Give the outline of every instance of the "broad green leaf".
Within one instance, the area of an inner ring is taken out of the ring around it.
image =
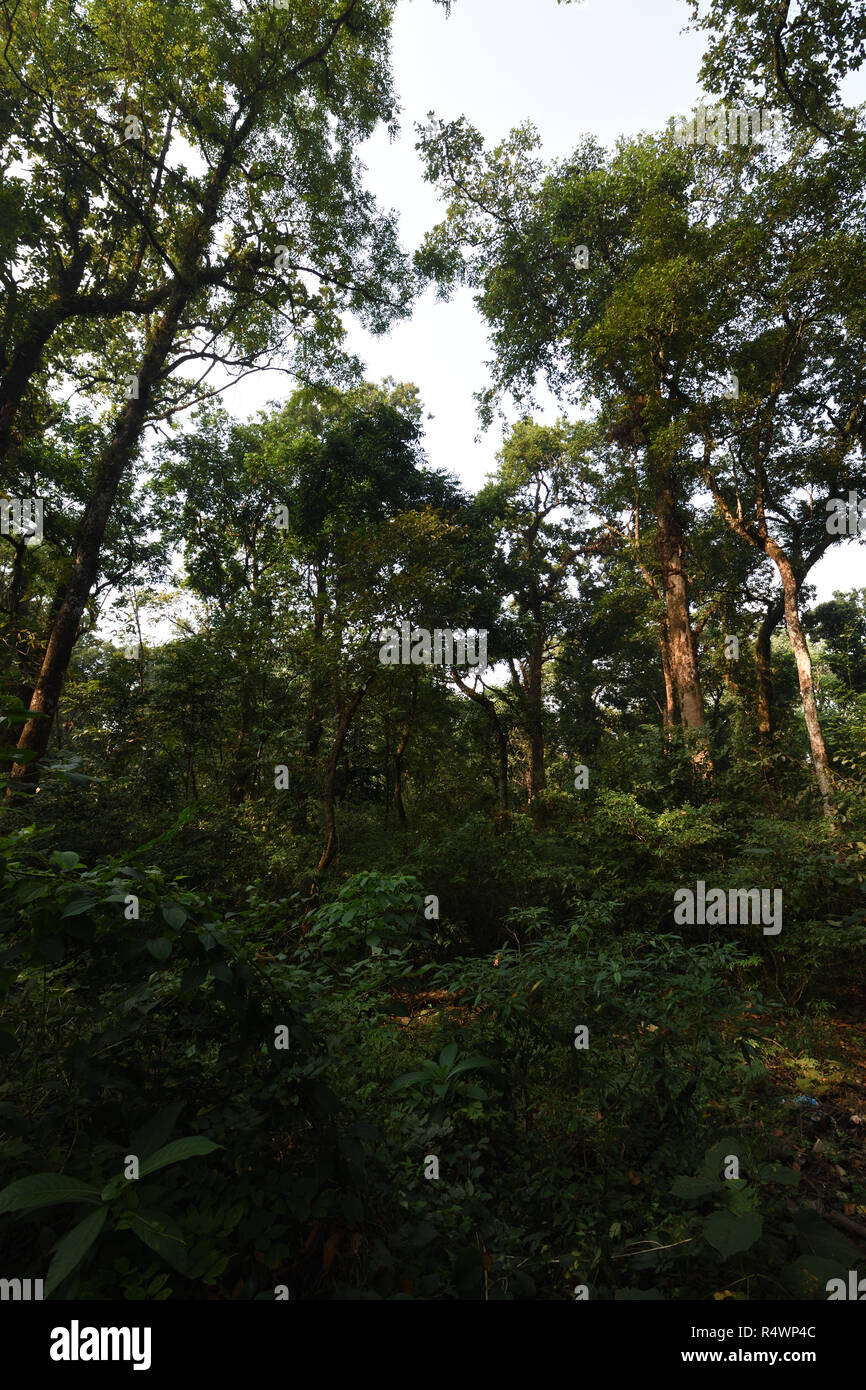
[[[202,1136],[191,1136],[171,1142],[144,1159],[140,1166],[139,1173],[142,1178],[148,1174],[175,1162],[180,1162],[195,1156],[203,1156],[223,1147]]]
[[[172,943],[165,937],[147,939],[146,944],[147,949],[156,960],[161,962],[166,960],[170,956],[172,948]]]
[[[100,1199],[99,1190],[77,1179],[60,1174],[43,1173],[15,1181],[0,1192],[0,1213],[34,1209],[55,1204],[84,1201],[97,1203]]]
[[[756,1208],[758,1201],[758,1195],[756,1189],[743,1179],[724,1180],[723,1187],[729,1210],[736,1216],[741,1216]]]
[[[62,918],[67,918],[79,915],[89,911],[100,902],[99,898],[89,896],[75,899],[67,904],[62,914]]]
[[[430,1077],[430,1072],[425,1070],[403,1074],[392,1083],[391,1089],[396,1090],[411,1086],[419,1083],[428,1081]]]
[[[711,1214],[704,1223],[703,1232],[708,1242],[725,1258],[749,1249],[762,1235],[762,1219],[756,1212],[750,1212],[737,1216],[728,1211],[718,1211]]]
[[[74,851],[53,851],[50,857],[50,862],[65,870],[70,870],[78,866],[80,862],[79,856]]]
[[[444,1047],[441,1052],[439,1058],[439,1065],[450,1068],[453,1064],[456,1058],[458,1050],[458,1046],[456,1042],[451,1042]]]
[[[140,1209],[126,1214],[119,1226],[128,1228],[149,1248],[154,1251],[175,1269],[182,1273],[186,1271],[187,1247],[181,1230],[171,1218],[162,1212],[148,1209]]]
[[[707,1177],[721,1177],[726,1158],[730,1155],[736,1155],[742,1160],[742,1142],[734,1136],[730,1136],[721,1139],[705,1152],[701,1167],[701,1174]]]
[[[47,1297],[72,1271],[80,1262],[100,1233],[107,1217],[107,1208],[103,1206],[89,1215],[57,1242],[54,1248],[56,1252],[47,1273],[44,1292]]]
[[[188,916],[186,910],[181,906],[177,904],[169,904],[161,907],[162,917],[169,926],[175,929],[182,927]]]
[[[40,879],[22,883],[16,889],[17,900],[21,903],[27,903],[45,895],[51,890],[51,884],[46,880]]]
[[[460,1062],[450,1070],[450,1075],[453,1077],[458,1075],[467,1070],[474,1069],[488,1069],[492,1068],[494,1064],[488,1059],[481,1056],[474,1056]]]

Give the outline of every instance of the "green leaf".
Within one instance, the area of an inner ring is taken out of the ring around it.
[[[471,1099],[482,1100],[488,1099],[488,1093],[481,1087],[474,1084],[469,1084],[464,1087],[464,1094]]]
[[[139,1174],[142,1178],[148,1174],[175,1162],[179,1162],[195,1156],[203,1156],[223,1147],[202,1136],[193,1136],[173,1141],[159,1149],[140,1164]]]
[[[749,1249],[762,1235],[762,1219],[756,1212],[749,1212],[736,1216],[728,1211],[719,1211],[711,1214],[704,1223],[703,1232],[708,1242],[725,1258]]]
[[[700,1171],[702,1176],[721,1178],[722,1169],[728,1155],[739,1155],[743,1143],[733,1136],[729,1136],[721,1139],[705,1152]]]
[[[715,1178],[697,1177],[681,1175],[675,1178],[671,1187],[673,1195],[684,1198],[693,1199],[720,1192],[720,1180]]]
[[[79,915],[89,911],[100,902],[99,898],[89,896],[82,898],[77,898],[69,902],[66,906],[62,914],[62,918],[67,918]]]
[[[169,926],[175,929],[181,928],[189,916],[184,908],[177,904],[169,904],[162,906],[161,911],[162,917]]]
[[[187,1248],[182,1231],[168,1215],[159,1211],[144,1209],[126,1213],[119,1226],[128,1228],[149,1248],[154,1251],[175,1269],[182,1273],[186,1272],[187,1256]]]
[[[145,944],[148,950],[157,961],[165,961],[171,953],[172,949],[172,944],[168,938],[162,937],[148,939]]]
[[[135,1180],[127,1179],[124,1172],[121,1172],[108,1181],[101,1190],[100,1196],[102,1203],[110,1203],[127,1184],[127,1183]]]
[[[491,1069],[495,1064],[482,1056],[474,1056],[462,1061],[452,1068],[450,1072],[451,1077],[456,1076],[467,1070],[474,1069]]]
[[[0,1213],[24,1210],[31,1210],[46,1206],[68,1202],[99,1202],[100,1196],[98,1189],[77,1179],[60,1174],[43,1173],[15,1181],[0,1192]]]
[[[453,1064],[456,1058],[458,1050],[458,1046],[456,1042],[451,1042],[445,1046],[442,1050],[439,1057],[439,1065],[450,1068]]]
[[[47,880],[39,879],[21,883],[16,890],[17,901],[24,904],[46,895],[51,890],[51,885]]]
[[[50,862],[60,868],[66,870],[74,869],[80,862],[79,856],[74,851],[53,851],[50,857]]]
[[[89,1215],[58,1241],[54,1247],[56,1252],[47,1273],[45,1284],[45,1295],[49,1296],[58,1285],[75,1269],[94,1242],[102,1229],[108,1213],[107,1208],[103,1206]]]
[[[732,1179],[724,1181],[724,1188],[725,1196],[729,1210],[736,1216],[741,1216],[756,1208],[758,1204],[758,1197],[757,1190],[744,1179]]]
[[[431,1075],[430,1071],[426,1070],[422,1070],[403,1074],[392,1083],[391,1090],[394,1091],[418,1084],[429,1080]]]

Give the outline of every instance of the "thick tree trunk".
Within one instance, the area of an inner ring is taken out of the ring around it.
[[[798,608],[798,586],[794,569],[781,547],[771,539],[766,541],[766,551],[779,570],[784,592],[784,614],[789,639],[795,657],[804,715],[815,776],[826,816],[831,819],[835,816],[835,799],[828,757],[814,694],[813,671],[810,653],[800,622]]]
[[[676,718],[676,700],[673,675],[671,664],[666,626],[662,626],[659,632],[659,641],[665,689],[665,704],[663,712],[663,727],[666,737],[670,737],[674,729]]]
[[[494,721],[494,734],[497,741],[498,756],[497,769],[497,783],[498,805],[499,810],[507,812],[509,808],[509,757],[507,736],[497,717]]]
[[[757,633],[754,652],[757,693],[756,707],[758,736],[760,744],[767,749],[771,745],[773,733],[771,655],[771,639],[784,611],[784,590],[770,601]]]
[[[544,637],[540,635],[533,640],[529,661],[529,675],[526,694],[527,732],[529,749],[528,792],[530,801],[536,800],[546,786],[542,684]]]
[[[706,715],[695,655],[695,647],[690,617],[687,580],[684,565],[685,543],[671,488],[665,485],[657,498],[658,518],[658,555],[666,608],[669,659],[683,727],[686,732],[706,729]]]
[[[33,691],[33,675],[32,671],[33,649],[26,619],[26,594],[28,581],[26,559],[28,552],[24,540],[17,541],[9,535],[6,539],[12,544],[14,550],[10,582],[4,607],[3,644],[10,653],[14,651],[19,679],[17,696],[28,709]],[[18,728],[16,735],[21,734]]]
[[[337,768],[351,721],[364,696],[373,676],[357,691],[339,717],[324,776],[322,792],[322,800],[325,824],[325,844],[317,866],[317,872],[323,872],[328,868],[337,853],[339,842],[337,828],[335,806],[335,792]]]
[[[713,768],[709,750],[708,729],[696,654],[696,641],[692,630],[685,562],[685,541],[676,509],[676,503],[672,487],[666,481],[659,490],[657,497],[657,556],[665,602],[668,652],[671,674],[682,726],[695,772],[703,779],[712,775]]]
[[[223,193],[244,134],[238,132],[211,175],[203,201],[200,217],[186,247],[163,314],[145,350],[138,375],[138,397],[129,400],[104,451],[77,535],[71,575],[67,584],[55,596],[52,621],[42,665],[30,705],[32,716],[24,726],[17,747],[42,755],[47,747],[53,720],[83,614],[99,568],[103,538],[120,482],[138,446],[156,382],[170,352],[183,314],[196,291],[201,258],[219,214]],[[6,799],[15,795],[15,782],[36,775],[35,760],[27,764],[14,764]],[[245,134],[253,118],[250,114],[242,129]]]
[[[139,397],[128,402],[103,457],[93,491],[87,503],[78,534],[71,576],[63,592],[55,600],[55,612],[41,669],[30,703],[31,717],[23,728],[17,747],[42,755],[47,748],[53,719],[77,636],[81,619],[98,572],[104,534],[120,482],[139,441],[154,382],[170,350],[180,318],[189,296],[189,289],[179,289],[161,321],[145,354],[139,378]],[[33,772],[34,763],[12,765],[12,781],[6,797],[14,796],[14,782]]]

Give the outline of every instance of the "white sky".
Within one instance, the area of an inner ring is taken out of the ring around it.
[[[413,123],[426,121],[428,111],[448,120],[464,113],[489,142],[503,138],[512,127],[529,118],[540,131],[545,158],[567,155],[585,131],[611,147],[619,135],[665,128],[670,117],[689,111],[701,95],[696,81],[705,40],[700,33],[683,33],[688,16],[686,0],[592,0],[560,5],[554,0],[456,0],[449,18],[432,0],[402,0],[394,27],[393,68],[402,107],[400,139],[390,143],[386,130],[379,133],[360,151],[369,169],[369,184],[382,204],[399,211],[404,245],[413,249],[443,212],[433,187],[423,182]],[[348,343],[365,361],[367,378],[377,381],[388,375],[418,384],[427,413],[426,448],[430,464],[451,470],[475,491],[493,468],[502,437],[496,425],[476,443],[479,428],[473,395],[486,381],[485,362],[490,355],[484,325],[467,290],[447,304],[436,303],[433,289],[426,292],[409,319],[378,340],[353,326]],[[809,576],[823,599],[839,588],[866,586],[866,553],[854,541],[839,544]],[[264,372],[223,393],[226,407],[243,419],[288,391],[286,377]],[[845,89],[849,100],[866,99],[866,80],[859,74]]]

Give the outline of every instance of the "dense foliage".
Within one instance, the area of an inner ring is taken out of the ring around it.
[[[0,1232],[5,1271],[45,1279],[46,1297],[92,1299],[817,1299],[866,1259],[866,902],[866,588],[817,603],[808,575],[833,543],[827,507],[865,483],[863,143],[836,86],[862,52],[862,32],[831,2],[817,7],[823,28],[770,33],[752,0],[695,4],[711,37],[703,77],[727,100],[745,95],[743,67],[793,110],[787,144],[774,149],[677,149],[666,134],[623,141],[613,155],[586,139],[568,160],[546,164],[529,126],[491,150],[465,120],[429,125],[418,146],[446,211],[412,261],[364,188],[355,145],[394,115],[389,2],[175,5],[88,0],[66,33],[61,4],[6,16],[0,121],[19,167],[5,176],[0,465],[4,495],[44,498],[45,536],[0,535],[3,812],[0,830]],[[425,454],[423,402],[411,382],[367,383],[341,343],[345,309],[384,332],[425,280],[473,286],[496,356],[485,417],[510,394],[521,403],[487,484],[472,495]],[[298,378],[285,398],[240,423],[184,365],[250,372],[275,359]],[[777,921],[683,919],[677,895],[696,888],[781,893]],[[562,419],[539,424],[531,398],[541,380],[560,395]],[[417,631],[465,638],[464,654],[433,658]],[[134,114],[145,136],[117,144],[117,124]],[[822,36],[840,55],[818,86]],[[196,175],[175,157],[178,136],[199,157]],[[468,659],[471,637],[485,636],[487,662]],[[740,392],[720,396],[717,378],[731,369]]]

